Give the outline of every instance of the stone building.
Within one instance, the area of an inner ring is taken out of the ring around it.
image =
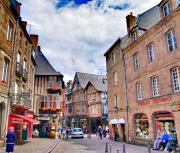
[[[157,138],[164,131],[170,132],[176,130],[178,138],[180,140],[180,117],[179,119],[180,112],[179,91],[180,87],[179,68],[180,64],[178,59],[180,55],[179,53],[180,31],[180,14],[179,1],[173,0],[162,0],[160,4],[141,14],[136,17],[131,14],[126,17],[128,34],[119,40],[120,49],[117,51],[123,54],[122,62],[124,63],[124,76],[125,88],[121,89],[127,93],[125,102],[127,106],[126,111],[126,137],[128,141],[139,143],[145,143]],[[113,86],[108,84],[108,89],[114,90]],[[111,68],[110,69],[107,76],[112,75]],[[112,49],[105,54],[108,62],[108,54]]]
[[[58,126],[62,125],[62,120],[64,116],[64,96],[63,98],[64,90],[63,92],[64,86],[63,75],[59,72],[56,71],[51,65],[47,59],[42,52],[40,47],[38,47],[37,56],[36,54],[35,60],[37,64],[37,68],[35,74],[35,95],[34,106],[36,118],[40,121],[39,131],[42,133],[43,129],[51,128],[55,128],[54,127],[48,127],[54,124],[56,129]],[[42,136],[43,138],[43,135],[39,135]]]
[[[34,56],[32,51],[33,45],[30,37],[26,30],[27,21],[22,21],[20,14],[20,8],[21,4],[15,0],[9,1],[1,1],[0,4],[0,30],[1,35],[0,42],[1,50],[0,55],[1,59],[0,70],[1,79],[0,88],[3,99],[0,100],[0,122],[0,138],[2,141],[5,133],[6,135],[6,130],[8,126],[14,126],[16,134],[16,141],[26,140],[28,136],[31,137],[32,133],[32,126],[36,121],[32,119],[33,117],[32,105],[34,93],[33,95],[34,88],[32,85],[36,65],[34,60]],[[23,121],[17,121],[21,119]]]

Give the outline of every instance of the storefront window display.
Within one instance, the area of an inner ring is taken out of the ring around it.
[[[169,134],[171,133],[171,132],[176,130],[174,120],[174,118],[172,114],[168,112],[163,112],[159,113],[156,113],[155,116],[155,125],[156,133],[156,137],[161,136],[161,134],[165,133],[163,132],[166,131],[168,135]]]
[[[144,114],[136,114],[134,118],[135,122],[135,136],[138,137],[145,138],[149,138],[149,125],[147,116]]]

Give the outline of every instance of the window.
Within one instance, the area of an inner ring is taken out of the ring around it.
[[[68,113],[72,113],[72,105],[68,105]]]
[[[15,84],[14,93],[18,93],[18,87],[19,89],[17,82],[15,82]]]
[[[24,59],[23,64],[23,69],[26,69],[26,65],[27,63],[26,59]]]
[[[7,81],[7,77],[8,69],[9,62],[6,58],[3,63],[3,67],[2,76],[2,81],[6,81],[5,82]]]
[[[136,53],[133,55],[134,69],[136,71],[140,68],[140,64],[138,56],[138,53]]]
[[[95,115],[96,115],[97,111],[96,105],[93,105],[92,108],[92,114]]]
[[[136,30],[135,33],[134,31],[132,35],[133,39],[133,40],[137,40],[138,38],[138,34]]]
[[[17,63],[20,63],[21,59],[21,54],[18,50],[17,59]]]
[[[171,8],[170,3],[166,3],[163,7],[163,15],[166,16],[171,12]]]
[[[114,64],[115,62],[115,52],[113,52],[112,55],[112,60]]]
[[[92,94],[91,97],[92,100],[95,100],[96,98],[96,94]]]
[[[148,53],[148,58],[149,62],[153,62],[155,59],[154,46],[152,42],[151,45],[150,43],[147,47]]]
[[[141,82],[137,82],[136,85],[136,90],[137,100],[143,100],[143,97],[142,86]]]
[[[13,25],[11,21],[9,19],[7,30],[7,39],[8,41],[12,41],[13,31]]]
[[[177,49],[176,37],[175,34],[174,30],[170,30],[172,31],[167,32],[166,37],[168,48],[169,52],[171,52],[175,50],[176,49]]]
[[[149,138],[149,125],[147,115],[143,114],[137,114],[134,116],[135,124],[135,136],[143,138]]]
[[[154,76],[151,78],[152,92],[153,97],[155,97],[159,96],[159,92],[158,83],[158,76]]]
[[[117,85],[118,81],[117,74],[117,72],[114,72],[113,76],[114,74],[114,85]]]
[[[118,102],[119,100],[117,95],[114,96],[115,104],[115,108],[118,108],[119,107]]]
[[[174,92],[179,92],[180,90],[180,82],[179,69],[180,68],[176,67],[171,70],[172,75],[172,79]]]

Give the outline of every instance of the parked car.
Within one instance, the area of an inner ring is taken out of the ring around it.
[[[71,138],[84,138],[84,134],[82,129],[80,128],[73,128],[71,132]]]

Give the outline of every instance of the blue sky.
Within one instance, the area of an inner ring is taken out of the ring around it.
[[[65,80],[73,79],[75,72],[82,72],[98,74],[106,74],[106,69],[105,58],[103,55],[106,51],[118,37],[123,37],[126,33],[126,27],[125,16],[132,12],[137,15],[158,4],[160,0],[89,0],[19,0],[22,4],[22,16],[23,20],[27,20],[31,28],[30,34],[34,33],[39,35],[39,44],[41,47],[43,52],[47,58],[56,70],[61,72],[65,76]]]

